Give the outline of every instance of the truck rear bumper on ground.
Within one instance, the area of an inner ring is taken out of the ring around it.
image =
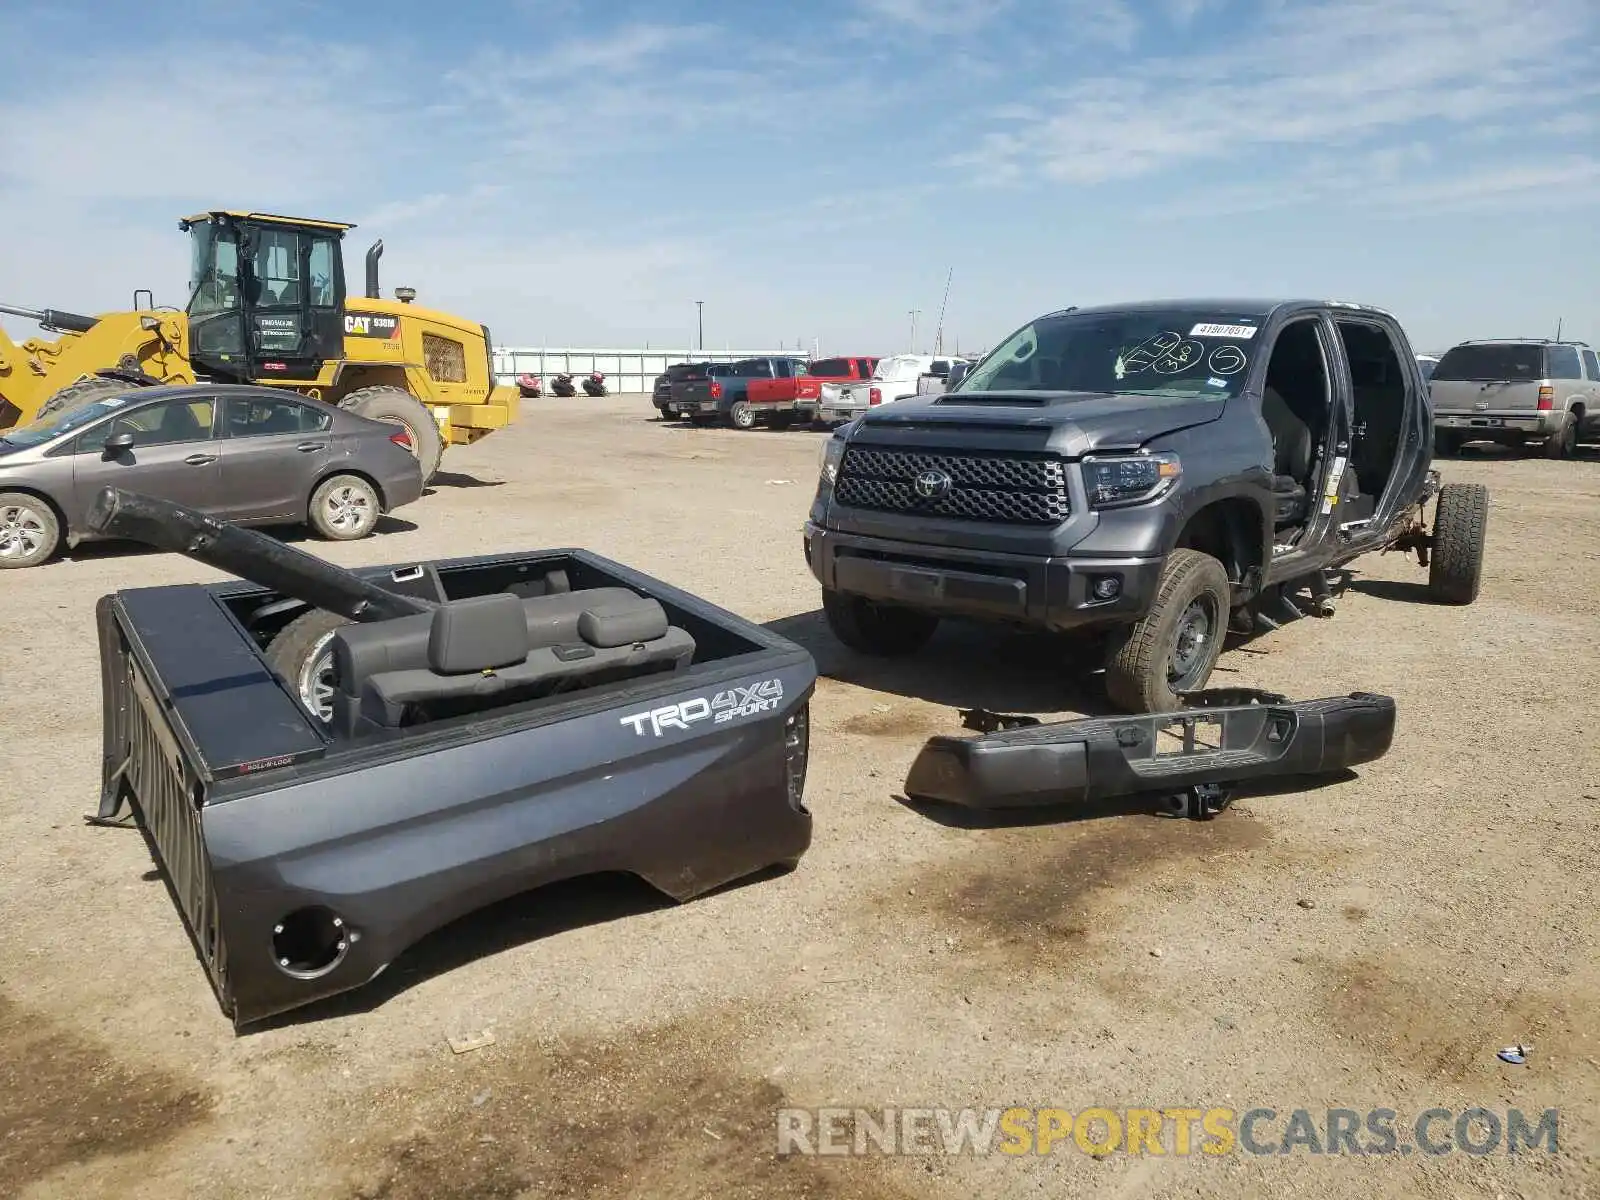
[[[948,615],[1013,622],[1036,627],[1061,630],[1090,626],[1145,612],[1155,592],[1163,565],[1161,558],[1038,558],[859,537],[828,530],[808,520],[804,531],[804,552],[813,574],[825,588]]]
[[[273,594],[239,584],[132,589],[103,597],[97,606],[104,702],[102,820],[129,805],[166,880],[224,1011],[238,1027],[363,985],[422,937],[486,905],[551,882],[605,871],[637,875],[675,900],[685,900],[773,865],[794,865],[809,847],[813,821],[803,801],[814,663],[803,649],[689,595],[593,555],[565,551],[428,565],[460,580],[557,569],[653,595],[697,635],[697,659],[680,671],[583,691],[447,727],[398,730],[351,741],[318,728],[264,659],[239,617]]]
[[[1032,725],[974,737],[935,737],[929,740],[908,772],[904,793],[911,799],[987,809],[1080,804],[1139,794],[1170,795],[1199,787],[1237,785],[1265,778],[1329,774],[1383,757],[1392,745],[1396,709],[1392,698],[1368,693],[1298,702],[1257,694],[1262,703],[1227,703],[1238,696],[1219,691],[1211,697],[1220,702],[1168,713]]]

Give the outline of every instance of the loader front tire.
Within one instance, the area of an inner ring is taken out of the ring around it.
[[[369,419],[402,425],[408,433],[413,454],[418,458],[421,468],[423,485],[428,484],[438,469],[443,450],[443,441],[438,427],[429,409],[419,400],[404,389],[387,385],[378,385],[355,390],[343,398],[339,406]]]
[[[55,393],[37,410],[35,420],[61,413],[94,401],[136,390],[138,385],[119,380],[91,377],[66,386]]]

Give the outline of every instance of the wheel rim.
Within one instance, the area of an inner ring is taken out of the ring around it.
[[[370,496],[363,490],[353,485],[345,485],[330,492],[324,502],[325,517],[329,526],[342,532],[359,532],[372,521],[373,510]]]
[[[748,428],[753,422],[753,416],[748,408],[742,405],[734,407],[734,420],[735,424],[742,428]]]
[[[30,506],[13,505],[0,510],[0,558],[14,560],[32,557],[47,543],[47,528],[43,516]]]
[[[1207,664],[1219,624],[1215,603],[1209,595],[1195,598],[1187,607],[1178,622],[1168,669],[1169,686],[1175,691],[1183,690],[1197,683]]]
[[[334,659],[331,649],[333,635],[331,631],[319,639],[301,666],[297,681],[297,690],[305,707],[326,724],[332,721],[332,701],[335,689]]]

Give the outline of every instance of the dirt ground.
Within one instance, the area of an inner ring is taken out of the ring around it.
[[[1333,620],[1302,620],[1226,654],[1217,680],[1312,697],[1365,688],[1397,697],[1400,729],[1389,757],[1316,791],[1248,795],[1211,824],[1139,814],[984,823],[918,810],[895,798],[924,737],[959,730],[956,705],[1064,715],[1094,705],[1094,681],[1049,642],[950,628],[918,659],[887,666],[854,658],[829,640],[800,547],[822,434],[689,429],[656,421],[645,397],[529,401],[519,426],[449,455],[434,490],[362,544],[311,547],[344,564],[579,544],[613,556],[781,630],[813,650],[823,674],[813,707],[813,847],[797,871],[674,907],[637,886],[585,882],[534,893],[434,937],[360,994],[237,1038],[220,1011],[137,832],[84,825],[98,795],[100,713],[93,601],[116,587],[217,577],[182,558],[107,545],[1,579],[0,705],[0,1193],[29,1197],[226,1198],[800,1197],[1153,1196],[1579,1197],[1600,1195],[1600,959],[1595,921],[1600,752],[1592,715],[1600,562],[1600,462],[1479,455],[1441,464],[1447,478],[1488,482],[1493,494],[1486,586],[1476,606],[1428,605],[1416,561],[1397,554],[1365,560]],[[777,1157],[776,1108],[818,1106],[1274,1109],[1256,1137],[1276,1145],[1293,1109],[1395,1109],[1401,1143],[1425,1109],[1560,1110],[1558,1152],[1424,1155],[1086,1154],[1068,1138],[1048,1154]],[[487,1028],[495,1044],[456,1056],[445,1039]],[[1499,1047],[1532,1044],[1527,1065],[1500,1062]]]

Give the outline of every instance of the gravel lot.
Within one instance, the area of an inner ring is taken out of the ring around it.
[[[341,563],[380,562],[578,543],[623,560],[800,639],[820,662],[808,800],[818,820],[814,847],[797,872],[676,907],[617,883],[563,885],[504,906],[420,946],[363,993],[236,1039],[136,832],[84,825],[97,800],[100,717],[93,600],[116,587],[216,577],[185,559],[107,545],[0,579],[6,633],[0,648],[0,1192],[30,1197],[383,1198],[1161,1196],[1572,1197],[1600,1195],[1600,992],[1594,839],[1600,768],[1593,707],[1600,553],[1600,463],[1482,455],[1442,464],[1447,479],[1486,481],[1493,491],[1487,583],[1479,603],[1463,610],[1428,605],[1416,562],[1397,554],[1365,560],[1332,621],[1304,620],[1225,655],[1218,680],[1310,697],[1366,688],[1398,697],[1401,728],[1388,758],[1315,792],[1247,796],[1209,825],[1132,814],[980,826],[914,810],[895,796],[922,738],[958,728],[957,704],[1061,715],[1093,703],[1094,686],[1049,642],[946,629],[918,660],[886,666],[855,659],[828,640],[799,543],[822,434],[695,430],[656,422],[645,397],[527,401],[520,426],[448,455],[434,491],[363,544],[310,547]],[[1274,1108],[1257,1137],[1277,1142],[1293,1109],[1396,1109],[1402,1139],[1424,1109],[1561,1109],[1559,1152],[1379,1156],[1087,1155],[1067,1140],[1051,1154],[777,1159],[773,1109],[785,1105]],[[445,1038],[488,1028],[496,1044],[457,1057]],[[1531,1042],[1527,1066],[1499,1062],[1497,1048]]]

